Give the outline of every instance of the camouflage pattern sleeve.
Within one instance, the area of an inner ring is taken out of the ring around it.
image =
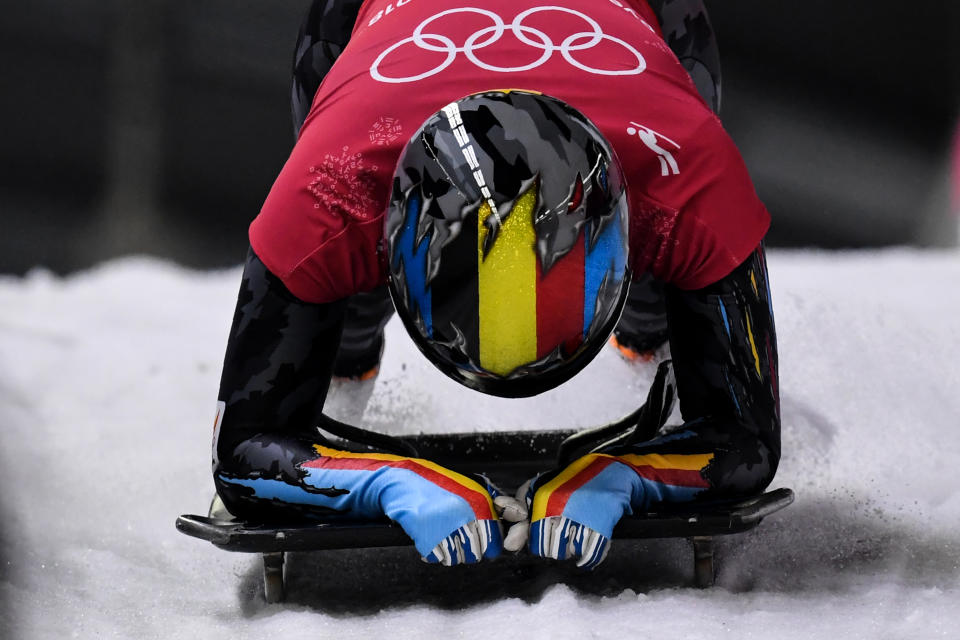
[[[340,337],[344,311],[343,302],[319,305],[306,303],[292,295],[251,250],[248,254],[228,341],[221,379],[213,445],[213,471],[218,490],[231,513],[244,508],[242,497],[222,484],[223,475],[259,476],[265,474],[289,480],[298,479],[297,464],[310,455],[328,387]]]
[[[742,496],[759,492],[772,480],[780,458],[780,415],[777,343],[765,252],[761,244],[744,263],[723,279],[702,289],[688,292],[667,286],[667,305],[671,352],[673,358],[684,425],[682,429],[671,434],[675,448],[693,453],[710,453],[714,458],[699,472],[709,486],[702,497]],[[655,441],[638,449],[637,453],[656,445]]]
[[[342,52],[348,42],[363,0],[313,0],[301,27],[294,52],[291,98],[294,134],[297,135],[309,111],[316,92],[325,76]]]
[[[716,36],[712,26],[703,0],[647,0],[657,17],[665,40],[689,74],[701,96],[715,113],[719,113],[721,100],[721,73],[719,53]]]
[[[777,344],[764,249],[761,245],[741,266],[716,283],[699,290],[685,291],[668,285],[666,295],[671,353],[675,369],[683,426],[651,441],[633,446],[629,452],[632,466],[662,467],[663,456],[677,456],[678,468],[693,472],[689,485],[699,487],[689,498],[708,499],[756,494],[768,485],[775,473],[780,455],[780,419]],[[656,473],[665,477],[671,472],[670,465]],[[680,464],[701,459],[705,464]],[[677,499],[687,493],[670,491]]]
[[[780,457],[780,425],[776,339],[764,251],[761,245],[740,267],[713,285],[691,292],[668,286],[666,292],[671,351],[684,424],[666,428],[654,439],[636,444],[608,448],[575,460],[566,468],[537,478],[531,511],[532,543],[537,542],[538,521],[549,523],[551,518],[583,525],[609,539],[614,525],[625,514],[647,511],[658,504],[743,497],[760,493],[773,479]]]
[[[248,255],[225,356],[213,442],[213,478],[218,493],[231,514],[250,521],[269,521],[335,518],[354,520],[394,520],[404,529],[426,561],[447,564],[471,563],[499,554],[501,543],[498,519],[488,488],[473,479],[423,459],[380,453],[344,451],[331,446],[318,429],[340,338],[346,305],[344,301],[322,304],[304,303],[289,292],[252,251]]]

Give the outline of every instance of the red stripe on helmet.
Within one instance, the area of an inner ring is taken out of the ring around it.
[[[584,261],[585,251],[582,231],[572,250],[560,259],[544,274],[539,259],[537,263],[537,348],[538,359],[544,357],[559,345],[563,345],[564,353],[571,354],[581,345],[583,337],[584,277]]]

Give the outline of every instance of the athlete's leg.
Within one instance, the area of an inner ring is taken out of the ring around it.
[[[628,360],[643,357],[665,343],[668,337],[666,310],[663,285],[649,274],[645,274],[631,283],[626,303],[620,319],[614,331],[614,344]]]
[[[371,291],[354,295],[348,299],[343,331],[339,349],[332,374],[338,378],[367,379],[375,375],[378,369],[384,341],[383,332],[385,325],[393,313],[394,307],[385,285]]]

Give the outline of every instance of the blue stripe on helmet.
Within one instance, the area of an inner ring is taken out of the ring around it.
[[[624,239],[618,211],[613,217],[600,221],[591,221],[584,227],[585,259],[583,334],[585,338],[589,333],[596,311],[598,293],[605,277],[609,277],[613,281],[618,281],[623,278],[626,266],[625,261]],[[590,226],[597,224],[605,225],[591,248],[590,244]]]
[[[422,211],[422,198],[418,189],[412,189],[406,204],[403,226],[398,239],[394,256],[394,268],[398,260],[402,261],[407,292],[410,302],[410,311],[415,314],[419,313],[424,325],[426,336],[431,339],[433,335],[431,295],[427,289],[426,276],[426,266],[430,233],[417,243],[416,238],[420,215]]]

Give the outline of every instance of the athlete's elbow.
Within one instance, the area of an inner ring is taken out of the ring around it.
[[[752,496],[761,493],[772,483],[778,468],[780,455],[779,446],[774,446],[755,436],[747,436],[725,444],[723,453],[718,454],[705,473],[711,486],[711,494],[717,497],[732,498]]]

